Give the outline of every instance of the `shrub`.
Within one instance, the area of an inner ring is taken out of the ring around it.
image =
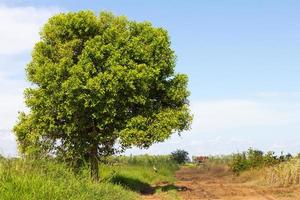
[[[274,152],[270,151],[270,152],[265,153],[262,151],[250,148],[247,152],[237,153],[232,155],[232,159],[230,163],[230,166],[233,171],[237,174],[238,174],[243,171],[251,169],[255,169],[272,166],[276,165],[282,162],[286,162],[292,158],[291,154],[284,155],[282,152],[280,156],[276,156]]]
[[[242,153],[238,153],[233,155],[232,160],[230,164],[230,166],[233,172],[238,174],[242,171],[249,169],[249,163],[246,157],[246,153],[244,152]]]
[[[188,158],[188,153],[187,151],[178,149],[178,150],[175,151],[171,153],[171,158],[179,164],[182,164],[187,162],[190,161],[189,156]]]

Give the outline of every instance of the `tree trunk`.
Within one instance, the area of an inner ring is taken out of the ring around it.
[[[94,145],[92,150],[91,153],[90,157],[91,173],[91,177],[94,181],[98,181],[99,179],[99,173],[98,156],[98,150],[97,146],[99,145]]]

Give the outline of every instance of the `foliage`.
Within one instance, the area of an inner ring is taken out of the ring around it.
[[[192,118],[189,112],[188,104],[187,75],[175,73],[175,55],[172,49],[167,31],[161,28],[155,28],[148,22],[140,22],[130,21],[124,16],[118,17],[104,11],[98,17],[91,11],[82,11],[78,12],[62,13],[51,17],[41,32],[41,40],[35,45],[32,55],[32,59],[26,69],[28,80],[35,86],[25,90],[25,101],[30,113],[20,113],[19,120],[14,129],[19,145],[19,149],[22,154],[37,157],[48,155],[55,155],[77,166],[83,165],[83,161],[90,161],[92,172],[97,172],[99,158],[113,154],[118,150],[122,150],[135,146],[146,148],[154,143],[163,141],[175,132],[180,132],[189,128]],[[116,149],[117,145],[121,149]]]
[[[79,173],[75,174],[65,164],[54,159],[28,160],[30,159],[8,159],[0,160],[0,194],[1,200],[8,200],[12,199],[19,200],[38,200],[55,199],[59,200],[78,199],[96,199],[107,200],[120,199],[125,200],[134,199],[138,199],[139,193],[143,193],[145,190],[152,189],[151,185],[162,182],[168,182],[171,184],[174,180],[174,172],[178,169],[178,165],[166,156],[133,156],[127,157],[123,156],[117,157],[113,156],[109,158],[110,162],[106,164],[100,164],[101,178],[100,182],[94,182],[89,176],[88,169],[84,166]],[[157,167],[157,173],[153,169],[153,163]],[[170,195],[167,191],[162,195]]]
[[[250,168],[248,162],[247,158],[246,157],[246,153],[244,152],[242,153],[238,153],[233,155],[232,160],[230,164],[230,166],[233,171],[234,172],[238,174],[239,173],[242,171],[244,171]]]
[[[177,163],[182,164],[187,162],[190,161],[189,156],[188,158],[188,153],[187,151],[178,149],[178,150],[175,151],[171,153],[171,155],[172,159],[176,161]]]
[[[281,154],[280,156],[276,156],[274,152],[269,152],[265,153],[259,150],[257,150],[250,148],[247,152],[237,153],[238,154],[233,154],[232,157],[230,164],[229,164],[231,168],[234,172],[238,174],[243,171],[251,169],[256,169],[271,166],[273,166],[282,162],[288,161],[291,157],[290,153],[286,155]]]

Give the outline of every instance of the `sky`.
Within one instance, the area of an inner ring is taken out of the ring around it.
[[[229,0],[225,1],[217,0],[205,1],[199,0],[179,1],[143,0],[92,0],[77,1],[57,0],[0,0],[0,154],[11,156],[17,156],[16,143],[11,130],[16,121],[18,112],[26,109],[23,100],[23,90],[31,85],[26,81],[25,68],[31,57],[31,51],[35,42],[39,40],[39,31],[48,18],[57,13],[82,10],[92,10],[96,13],[103,11],[110,11],[118,15],[126,15],[129,19],[139,21],[150,21],[155,27],[162,27],[168,30],[177,58],[176,72],[185,73],[189,76],[190,104],[194,119],[191,130],[184,132],[179,136],[175,134],[166,142],[153,145],[150,149],[142,150],[135,148],[128,150],[125,154],[167,154],[177,149],[187,150],[192,155],[208,155],[225,154],[242,151],[252,147],[267,151],[286,152],[295,153],[300,151],[300,22],[300,1],[294,0]]]

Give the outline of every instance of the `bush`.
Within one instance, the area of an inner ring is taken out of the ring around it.
[[[250,148],[247,152],[238,153],[232,155],[232,159],[230,163],[230,166],[233,171],[237,174],[238,174],[243,171],[251,169],[255,169],[260,168],[272,166],[276,165],[282,162],[286,162],[292,158],[291,154],[284,155],[283,152],[279,157],[275,155],[275,153],[271,151],[266,153],[262,151]]]
[[[189,157],[188,156],[188,152],[184,150],[179,150],[179,149],[171,153],[171,158],[179,164],[182,164],[190,161]]]
[[[246,157],[246,153],[244,152],[242,153],[238,153],[233,155],[232,160],[230,163],[230,166],[233,172],[238,174],[242,171],[244,171],[248,169],[249,169],[249,163]]]

